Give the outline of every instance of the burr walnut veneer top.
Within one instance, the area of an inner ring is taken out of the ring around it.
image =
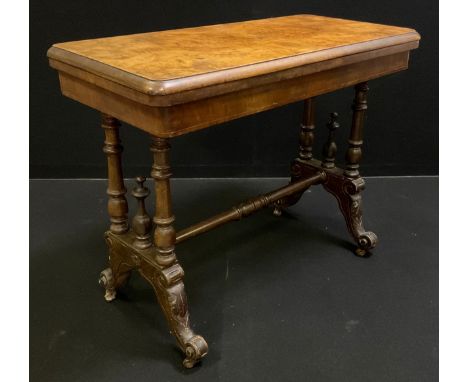
[[[224,84],[331,60],[339,60],[344,57],[401,45],[411,44],[407,50],[416,48],[420,36],[412,29],[310,15],[296,15],[282,17],[234,23],[94,39],[54,44],[47,53],[53,67],[56,62],[74,67],[149,96],[161,96]]]

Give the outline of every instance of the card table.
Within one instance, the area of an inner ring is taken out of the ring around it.
[[[305,14],[233,23],[102,38],[53,44],[47,53],[51,67],[57,70],[63,95],[99,111],[102,115],[102,126],[105,137],[103,152],[107,155],[108,178],[108,211],[111,226],[105,235],[109,250],[109,267],[100,274],[100,282],[105,290],[105,299],[111,302],[134,270],[151,284],[171,330],[185,356],[182,364],[190,369],[208,353],[207,341],[191,329],[183,277],[184,272],[175,254],[176,244],[229,222],[241,219],[265,207],[272,207],[274,215],[281,216],[283,210],[296,203],[310,186],[320,184],[336,198],[350,233],[356,244],[356,255],[366,256],[377,243],[377,236],[364,228],[362,216],[362,193],[365,184],[359,170],[369,80],[407,69],[410,51],[418,47],[420,35],[412,29]],[[304,109],[299,132],[299,154],[292,162],[290,182],[283,187],[252,199],[185,229],[175,231],[170,184],[169,139],[231,120],[303,100]],[[122,147],[119,136],[119,119],[150,134],[153,163],[150,174],[155,184],[155,214],[151,219],[145,208],[145,198],[150,194],[141,175],[131,194],[137,199],[138,208],[130,224],[121,160]],[[351,86],[355,88],[348,144],[343,169],[334,164],[337,151],[334,135],[339,126],[337,113],[331,113],[328,125],[328,139],[322,150],[322,158],[318,160],[313,150],[315,122],[315,99],[320,95]]]

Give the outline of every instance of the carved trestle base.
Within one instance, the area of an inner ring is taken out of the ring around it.
[[[138,210],[132,221],[132,227],[129,231],[127,214],[128,210],[120,160],[121,147],[118,134],[119,121],[109,116],[103,116],[103,124],[106,134],[104,150],[108,158],[109,185],[108,190],[109,199],[108,210],[111,222],[110,229],[105,235],[109,250],[109,267],[102,272],[99,281],[104,288],[106,301],[114,300],[118,291],[128,280],[133,270],[137,270],[152,286],[173,334],[186,357],[182,364],[190,369],[208,353],[208,346],[203,337],[194,333],[190,326],[187,300],[183,280],[184,272],[177,260],[175,249],[176,244],[232,221],[239,220],[269,206],[274,206],[274,215],[281,215],[283,209],[297,203],[308,188],[312,185],[320,184],[337,199],[349,231],[357,244],[356,254],[363,256],[377,244],[377,235],[364,229],[362,220],[361,193],[364,188],[364,182],[359,173],[359,161],[361,154],[363,117],[367,106],[367,84],[356,85],[356,96],[353,105],[353,120],[346,160],[346,170],[335,167],[336,145],[334,141],[334,132],[339,126],[336,113],[332,113],[329,125],[329,138],[324,148],[324,162],[314,159],[312,153],[315,108],[313,99],[306,99],[301,127],[299,158],[293,161],[291,168],[291,181],[288,185],[246,201],[228,210],[178,232],[175,231],[171,199],[169,153],[170,146],[167,139],[152,137],[153,164],[151,174],[155,184],[155,214],[152,221],[146,211],[144,201],[150,192],[144,185],[145,177],[137,177],[137,186],[131,194],[138,200]]]
[[[364,228],[362,214],[362,192],[365,187],[365,182],[362,177],[352,178],[347,177],[344,170],[337,167],[329,168],[324,168],[322,162],[314,159],[304,160],[298,158],[293,161],[291,168],[292,170],[291,183],[296,182],[315,173],[320,170],[325,173],[325,180],[321,183],[326,191],[330,193],[337,199],[339,207],[345,219],[348,230],[355,241],[357,245],[355,253],[360,256],[366,255],[379,242],[376,234]],[[282,199],[277,202],[277,207],[282,209],[293,205],[298,202],[305,190]]]
[[[138,239],[141,234],[141,227],[134,222],[132,230],[120,234],[110,231],[105,232],[105,237],[109,250],[109,261],[110,267],[101,272],[99,282],[105,289],[105,299],[109,302],[115,299],[118,289],[122,287],[129,278],[132,271],[136,270],[152,285],[160,305],[167,319],[171,332],[176,338],[179,346],[185,354],[184,366],[191,369],[201,358],[207,354],[208,347],[203,337],[195,334],[190,327],[188,308],[183,279],[184,273],[176,258],[166,264],[159,261],[161,254],[161,248],[151,245],[145,248]],[[177,243],[227,223],[250,215],[272,204],[279,199],[295,193],[302,193],[310,186],[324,181],[325,175],[323,169],[315,169],[299,179],[294,183],[249,200],[242,203],[232,209],[208,219],[175,234],[174,238]],[[133,191],[135,195],[143,189],[141,185]],[[144,208],[140,205],[140,218],[144,216]],[[157,233],[158,227],[154,227],[153,234]]]
[[[127,232],[121,233],[106,231],[105,237],[109,250],[109,261],[110,267],[101,272],[99,283],[105,288],[105,299],[109,302],[115,299],[118,290],[125,285],[133,270],[137,270],[153,287],[158,301],[168,322],[171,333],[176,337],[179,346],[186,356],[182,364],[188,368],[192,367],[208,353],[208,346],[203,337],[194,333],[190,326],[187,300],[183,280],[184,272],[176,259],[165,265],[158,261],[158,256],[162,256],[159,249],[153,245],[143,249],[137,239],[138,233],[133,230]],[[336,198],[344,217],[349,231],[357,244],[356,254],[363,256],[377,244],[377,236],[372,232],[364,230],[362,219],[362,200],[361,193],[364,188],[364,181],[361,177],[353,178],[347,177],[344,170],[336,167],[324,168],[323,163],[314,159],[305,160],[298,158],[292,162],[292,177],[289,185],[241,204],[238,207],[178,232],[175,236],[178,242],[205,232],[233,220],[237,220],[269,205],[282,209],[298,202],[305,191],[312,185],[320,184]]]
[[[117,290],[125,284],[133,270],[137,270],[152,286],[169,325],[170,331],[176,338],[179,346],[186,356],[182,364],[187,368],[191,368],[207,354],[208,346],[204,338],[194,333],[190,326],[188,307],[183,279],[184,273],[182,267],[176,262],[167,267],[162,266],[156,261],[157,251],[155,247],[140,249],[134,246],[136,235],[131,231],[124,234],[116,234],[109,231],[104,234],[109,250],[109,261],[110,267],[101,272],[100,283],[105,289],[105,298],[108,302],[115,299]]]

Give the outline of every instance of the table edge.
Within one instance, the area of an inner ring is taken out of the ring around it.
[[[228,83],[311,64],[383,48],[420,40],[420,35],[413,29],[408,28],[408,32],[402,34],[334,48],[267,61],[190,76],[165,80],[155,80],[136,75],[103,63],[57,47],[53,45],[47,52],[48,58],[73,66],[150,96],[166,96],[212,86]]]

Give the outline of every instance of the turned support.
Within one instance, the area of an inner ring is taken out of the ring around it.
[[[108,182],[107,195],[109,196],[108,203],[108,212],[110,219],[110,231],[117,234],[125,233],[128,229],[128,217],[127,219],[128,208],[127,201],[125,197],[126,191],[123,179],[121,161],[121,154],[123,150],[119,137],[119,128],[120,124],[118,120],[106,114],[102,114],[102,123],[101,125],[104,130],[105,136],[103,151],[107,156]]]
[[[171,332],[176,338],[178,344],[185,355],[183,365],[187,368],[191,368],[203,358],[208,352],[208,346],[203,337],[194,333],[190,326],[187,298],[183,281],[184,271],[178,262],[174,251],[175,241],[174,217],[172,211],[170,184],[169,145],[168,141],[164,139],[153,137],[151,148],[153,155],[153,164],[151,174],[155,183],[156,209],[153,221],[156,226],[154,233],[154,247],[151,247],[151,222],[144,206],[144,200],[150,192],[143,184],[145,177],[137,177],[138,186],[133,190],[133,194],[138,200],[138,210],[133,221],[133,232],[123,235],[112,230],[105,235],[109,250],[110,267],[101,272],[99,283],[106,289],[105,300],[112,301],[116,296],[116,291],[125,283],[133,269],[137,269],[144,279],[151,284],[168,323]],[[115,133],[116,120],[107,118],[105,125],[112,133],[106,134],[106,149],[110,154],[121,153],[118,149],[118,137]],[[110,158],[110,176],[113,180],[111,190],[117,189],[124,190],[121,175],[120,165],[116,167],[116,162]],[[120,173],[120,183],[114,181]],[[125,200],[125,217],[127,211]],[[113,209],[112,217],[116,216]],[[131,239],[131,245],[126,241]],[[112,197],[117,193],[113,192]]]
[[[182,267],[178,264],[174,249],[176,238],[175,230],[173,226],[174,218],[172,210],[170,183],[171,170],[169,160],[169,154],[170,146],[167,140],[153,136],[151,148],[153,155],[153,163],[151,174],[155,183],[155,193],[156,201],[155,214],[153,221],[156,227],[154,233],[154,241],[156,253],[155,259],[157,264],[156,270],[151,266],[140,269],[140,273],[152,284],[160,304],[168,322],[171,332],[176,338],[180,348],[187,355],[182,364],[187,368],[191,368],[207,354],[208,346],[203,337],[195,334],[190,326],[188,307],[183,279],[184,273]]]
[[[330,114],[330,120],[327,124],[328,132],[329,132],[327,141],[323,148],[323,154],[322,167],[328,169],[335,168],[335,161],[337,150],[337,146],[335,140],[335,131],[339,128],[339,124],[337,120],[338,116],[338,113],[334,112]]]
[[[306,99],[303,104],[303,108],[302,121],[300,126],[299,143],[299,159],[309,161],[313,159],[313,151],[315,120],[315,98]],[[273,214],[278,217],[282,215],[283,209],[297,203],[305,190],[304,189],[296,193],[280,199],[274,203]],[[300,178],[296,172],[293,163],[291,170],[291,184],[299,180]]]
[[[328,169],[326,182],[323,184],[325,189],[335,196],[345,219],[349,231],[357,243],[357,247],[355,253],[360,256],[366,255],[370,250],[376,246],[378,239],[374,233],[364,228],[362,212],[362,192],[365,187],[365,183],[359,172],[359,163],[362,156],[363,132],[363,128],[367,107],[367,100],[368,84],[366,82],[355,85],[355,96],[352,106],[353,114],[348,148],[346,154],[346,167],[343,171],[334,167],[334,159],[336,152],[333,136],[338,124],[334,125],[335,119],[333,114],[328,126],[330,131],[329,135],[329,139],[324,149],[324,159],[320,167]]]
[[[287,196],[302,192],[312,185],[322,183],[325,179],[325,173],[319,170],[315,174],[311,176],[260,196],[254,198],[239,204],[227,211],[221,213],[196,224],[176,233],[176,243],[179,243],[190,238],[209,231],[215,228],[232,221],[239,220],[252,214],[278,201]]]
[[[309,160],[313,158],[313,152],[312,152],[314,140],[315,118],[315,98],[308,98],[304,102],[302,121],[300,129],[299,146],[299,158],[305,160]]]
[[[357,178],[360,176],[359,171],[359,165],[362,155],[361,147],[363,143],[363,131],[364,123],[367,107],[367,93],[369,89],[366,81],[355,86],[355,97],[352,105],[353,115],[350,136],[348,141],[349,145],[346,155],[346,163],[345,176],[352,178]]]
[[[153,137],[151,148],[153,155],[153,164],[151,174],[155,184],[155,214],[153,221],[156,227],[154,233],[154,243],[157,250],[156,261],[162,266],[168,266],[174,263],[176,259],[174,251],[175,237],[175,230],[173,226],[174,218],[172,211],[172,206],[170,184],[171,171],[169,161],[169,156],[170,146],[167,139]]]
[[[149,247],[152,245],[151,232],[151,228],[152,226],[150,217],[146,211],[145,202],[146,197],[149,195],[149,189],[143,185],[146,179],[143,175],[136,178],[137,186],[132,190],[132,194],[137,200],[137,212],[134,217],[132,221],[132,229],[135,234],[135,239],[133,243],[134,246],[139,249],[144,249]]]
[[[108,179],[107,195],[109,196],[108,203],[108,212],[111,224],[109,231],[117,235],[121,235],[128,231],[128,204],[125,196],[126,192],[123,179],[121,161],[121,154],[123,149],[120,143],[119,134],[120,123],[117,119],[102,113],[101,125],[104,130],[105,136],[103,151],[107,157]],[[124,285],[130,276],[131,268],[126,265],[124,259],[113,251],[108,240],[108,235],[106,232],[106,241],[109,247],[109,263],[110,267],[101,272],[99,282],[105,289],[105,299],[109,302],[115,299],[117,290],[120,286]]]

